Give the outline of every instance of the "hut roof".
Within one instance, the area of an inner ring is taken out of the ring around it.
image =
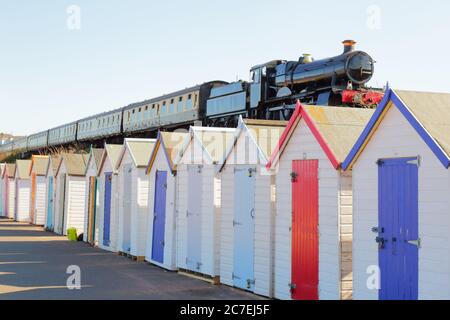
[[[183,145],[188,135],[187,133],[175,132],[159,132],[157,139],[149,160],[147,169],[147,173],[150,173],[151,169],[156,158],[157,152],[161,149],[164,153],[167,161],[172,173],[176,170],[176,165],[173,163],[178,154],[182,151]]]
[[[119,167],[122,161],[125,154],[126,150],[128,150],[135,166],[139,168],[145,167],[147,166],[156,141],[156,139],[133,139],[127,138],[125,141],[120,154],[119,159],[117,163],[117,168]]]
[[[45,176],[49,163],[50,157],[48,156],[33,155],[32,158],[32,162],[30,168],[30,175],[33,169],[37,176]]]
[[[18,178],[22,180],[26,180],[30,179],[30,172],[31,160],[16,160],[16,173]]]

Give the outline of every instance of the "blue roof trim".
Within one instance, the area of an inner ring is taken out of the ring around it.
[[[386,93],[384,98],[361,135],[347,157],[342,165],[343,170],[347,170],[362,147],[380,118],[380,117],[389,103],[390,100],[397,108],[420,136],[447,170],[450,166],[450,159],[447,155],[419,122],[403,102],[396,94],[393,90],[389,89]]]
[[[446,153],[442,149],[432,136],[430,136],[423,126],[419,123],[415,117],[399,97],[394,93],[391,99],[395,105],[400,111],[432,151],[441,162],[445,168],[449,168],[450,164],[450,160]]]

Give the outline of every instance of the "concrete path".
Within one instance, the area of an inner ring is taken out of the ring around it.
[[[203,281],[195,279],[164,270],[146,263],[134,262],[127,258],[92,247],[84,243],[68,242],[65,237],[60,237],[44,231],[38,227],[0,220],[0,299],[144,299],[150,299],[154,300],[169,299],[183,300],[188,299],[235,299],[239,300],[252,299],[261,299],[257,296],[226,286],[215,286]],[[72,265],[79,266],[81,271],[81,290],[69,290],[66,285],[68,279],[71,275],[66,273],[67,268]]]

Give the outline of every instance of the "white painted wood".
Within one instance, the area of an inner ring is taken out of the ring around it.
[[[276,177],[276,204],[274,278],[274,296],[279,299],[291,299],[290,289],[291,277],[291,264],[292,190],[291,184],[292,160],[319,160],[319,300],[337,300],[341,298],[341,272],[340,268],[341,256],[340,228],[341,202],[341,173],[334,168],[304,120],[300,120],[280,159]]]
[[[378,291],[368,289],[367,284],[367,267],[378,265],[378,247],[375,241],[376,234],[371,232],[372,227],[378,226],[378,166],[374,163],[381,158],[392,158],[420,156],[421,162],[419,169],[419,235],[422,241],[422,246],[419,252],[419,299],[450,299],[450,242],[449,235],[450,223],[449,214],[450,174],[442,165],[414,129],[396,108],[392,106],[353,167],[353,202],[354,219],[353,260],[354,282],[354,299],[363,300],[372,300],[378,299]]]
[[[254,292],[262,296],[273,297],[274,265],[274,258],[273,254],[274,244],[274,203],[271,195],[271,191],[273,187],[274,180],[267,172],[264,165],[259,165],[258,148],[246,131],[242,131],[229,155],[221,173],[222,183],[221,193],[222,201],[221,227],[220,268],[220,278],[222,283],[233,286],[234,254],[235,246],[239,244],[234,244],[234,231],[233,222],[235,213],[234,192],[239,186],[235,184],[234,170],[243,166],[254,165],[257,170],[254,193],[255,197],[254,244]]]
[[[10,219],[14,219],[16,214],[15,207],[16,187],[16,183],[14,178],[5,178],[7,179],[6,183],[8,184],[8,195],[7,193],[8,200],[7,213],[7,217]]]
[[[167,161],[163,149],[159,147],[153,165],[148,177],[150,184],[148,198],[148,227],[145,260],[152,263],[169,270],[176,270],[176,221],[177,217],[176,210],[176,181],[177,177],[173,175]],[[166,208],[166,216],[164,240],[164,263],[162,264],[152,259],[152,254],[153,224],[155,205],[155,194],[156,172],[159,171],[167,171]]]
[[[31,193],[31,180],[25,180],[19,179],[16,175],[16,207],[15,205],[16,218],[15,220],[19,222],[30,222],[30,215]]]
[[[220,208],[216,206],[221,196],[219,192],[220,188],[216,185],[221,183],[220,175],[216,174],[218,168],[213,164],[208,164],[205,154],[200,143],[194,139],[189,145],[178,163],[177,170],[177,191],[176,196],[177,212],[178,216],[177,221],[177,268],[187,269],[186,261],[187,255],[187,221],[186,217],[188,198],[188,173],[187,164],[203,165],[202,172],[202,189],[203,187],[201,206],[201,262],[200,273],[214,277],[219,275],[220,263],[220,231]]]
[[[43,176],[37,176],[36,179],[36,187],[35,202],[34,206],[35,210],[35,219],[34,224],[41,226],[45,226],[46,210],[47,187],[46,178]]]

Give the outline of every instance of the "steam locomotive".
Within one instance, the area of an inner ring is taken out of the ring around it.
[[[372,77],[374,73],[374,60],[365,52],[355,50],[356,41],[350,40],[343,41],[344,51],[341,55],[316,61],[310,54],[305,54],[297,61],[274,60],[251,68],[251,82],[238,81],[227,85],[212,89],[207,105],[207,121],[210,126],[232,126],[236,121],[236,115],[245,114],[251,118],[279,120],[289,120],[297,100],[307,104],[335,106],[370,107],[379,103],[384,95],[380,90],[368,90],[364,86]]]
[[[364,86],[374,75],[374,61],[366,52],[354,50],[356,42],[347,39],[344,43],[344,52],[337,56],[315,61],[311,55],[305,54],[297,61],[274,60],[251,68],[251,82],[241,81],[230,83],[222,81],[212,81],[106,112],[72,122],[0,145],[0,153],[21,152],[34,152],[76,142],[88,145],[94,143],[100,144],[104,141],[118,141],[121,137],[141,135],[148,136],[150,131],[154,133],[158,130],[171,130],[192,125],[223,127],[235,127],[240,115],[246,118],[280,120],[289,120],[298,100],[305,104],[313,104],[333,106],[368,107],[377,105],[383,97],[383,90],[369,90]]]

